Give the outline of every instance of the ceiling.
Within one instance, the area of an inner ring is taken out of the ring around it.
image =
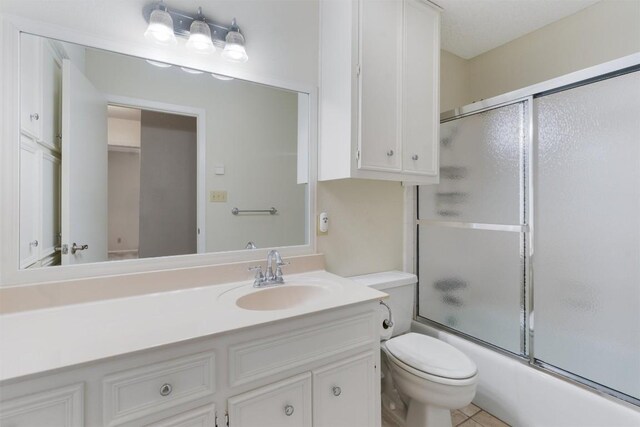
[[[600,0],[432,0],[444,9],[442,16],[441,41],[442,48],[463,58],[469,59],[522,36],[579,11],[598,2]]]

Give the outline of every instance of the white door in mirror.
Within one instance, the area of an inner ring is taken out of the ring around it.
[[[87,250],[71,251],[62,256],[62,265],[104,261],[107,261],[107,231],[108,227],[107,188],[107,100],[69,60],[65,59],[63,63],[62,108],[62,186],[62,242],[70,247],[75,243],[78,249],[88,245]]]

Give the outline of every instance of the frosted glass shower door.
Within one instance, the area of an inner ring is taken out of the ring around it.
[[[441,124],[441,155],[440,184],[420,187],[418,193],[419,260],[418,315],[517,354],[524,354],[523,322],[524,318],[524,204],[524,156],[527,146],[526,128],[527,102],[521,102],[463,117]]]
[[[537,112],[538,140],[535,177],[534,298],[535,326],[533,355],[535,359],[634,397],[640,400],[640,71],[538,98],[534,101]]]

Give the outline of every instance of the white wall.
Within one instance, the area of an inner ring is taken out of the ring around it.
[[[640,2],[633,0],[602,0],[594,5],[467,61],[447,52],[443,56],[441,75],[442,83],[441,110],[443,111],[508,92],[640,51]],[[464,95],[458,91],[449,89],[454,87],[466,88]]]
[[[305,184],[297,184],[297,135],[298,97],[296,93],[241,81],[220,81],[207,74],[189,74],[176,67],[168,68],[155,67],[140,59],[88,49],[86,53],[86,75],[100,91],[108,94],[161,102],[206,110],[206,178],[205,191],[227,191],[227,203],[206,203],[206,250],[210,252],[243,249],[248,241],[254,241],[258,247],[285,246],[305,243]],[[278,209],[278,215],[231,215],[232,208],[247,209],[267,209],[273,206]],[[214,169],[218,164],[225,167],[225,175],[216,175]]]

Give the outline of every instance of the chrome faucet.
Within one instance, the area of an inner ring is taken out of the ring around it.
[[[267,267],[265,273],[263,274],[261,266],[251,267],[248,269],[251,271],[256,271],[253,286],[258,288],[272,285],[283,284],[284,282],[282,266],[289,264],[289,262],[284,262],[281,256],[277,250],[270,250],[267,255]],[[275,272],[274,274],[273,265],[275,260]]]

